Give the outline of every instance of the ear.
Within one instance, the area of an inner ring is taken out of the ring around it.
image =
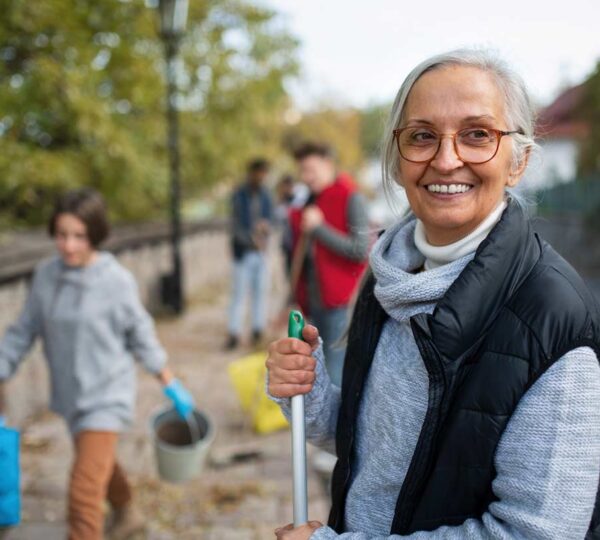
[[[521,160],[516,164],[511,164],[511,169],[508,176],[507,185],[509,187],[515,187],[520,181],[525,171],[528,164],[531,152],[530,148],[527,148]]]

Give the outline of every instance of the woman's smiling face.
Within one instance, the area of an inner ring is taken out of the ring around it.
[[[473,164],[462,162],[457,154],[451,137],[442,137],[441,146],[433,159],[427,163],[415,163],[399,158],[400,184],[405,188],[408,200],[415,215],[423,222],[429,242],[435,245],[446,245],[462,238],[474,230],[501,202],[506,186],[515,186],[524,172],[525,162],[517,169],[513,169],[512,141],[510,136],[501,137],[497,155],[487,163]],[[477,68],[461,66],[448,66],[430,71],[419,78],[410,91],[403,116],[402,126],[430,128],[442,134],[453,134],[465,128],[479,127],[503,130],[513,129],[505,120],[505,100],[492,75]]]

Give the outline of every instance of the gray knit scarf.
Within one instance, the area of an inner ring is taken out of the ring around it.
[[[418,271],[423,266],[425,258],[417,249],[414,242],[414,232],[417,218],[411,215],[385,231],[375,244],[370,256],[370,264],[376,280],[375,296],[389,316],[400,322],[407,320],[415,314],[423,312],[431,312],[435,306],[474,255],[474,251],[451,263],[430,270]]]

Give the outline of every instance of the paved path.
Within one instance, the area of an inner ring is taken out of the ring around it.
[[[194,394],[200,407],[208,411],[216,421],[218,433],[213,450],[214,456],[226,454],[233,445],[258,445],[263,457],[223,467],[210,464],[199,478],[182,487],[159,482],[155,471],[152,450],[149,440],[147,424],[150,412],[164,401],[158,384],[149,375],[140,373],[137,419],[132,430],[124,435],[120,441],[119,458],[129,473],[134,484],[137,499],[148,520],[148,534],[144,537],[153,540],[266,540],[274,537],[273,529],[292,520],[289,431],[258,437],[249,430],[231,387],[226,371],[229,362],[250,351],[246,348],[230,354],[222,352],[228,292],[224,282],[199,293],[192,301],[186,315],[178,320],[158,322],[159,337],[171,355],[173,368]],[[23,429],[22,467],[23,473],[23,524],[5,535],[5,540],[56,540],[65,538],[65,504],[67,480],[72,456],[69,438],[61,420],[50,413],[42,413]],[[309,473],[310,519],[326,520],[328,501],[321,481],[314,472]]]

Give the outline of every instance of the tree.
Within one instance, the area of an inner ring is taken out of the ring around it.
[[[361,127],[360,131],[361,145],[366,155],[370,157],[378,157],[381,149],[381,143],[387,117],[391,108],[391,104],[379,104],[369,106],[362,110],[361,115]]]
[[[589,132],[586,138],[581,142],[578,164],[578,170],[579,176],[585,178],[591,176],[600,177],[600,62],[598,62],[594,71],[584,84],[584,91],[582,100],[578,108],[578,116],[586,122],[589,126]]]
[[[303,115],[298,123],[287,128],[283,137],[283,146],[290,154],[302,142],[308,140],[327,143],[335,149],[340,168],[356,173],[359,167],[363,164],[364,158],[363,149],[361,145],[361,112],[355,109],[338,109],[330,107],[326,107]]]
[[[38,3],[0,0],[0,59],[0,209],[6,223],[39,223],[46,219],[55,194],[78,185],[91,185],[104,192],[115,219],[147,219],[164,213],[168,182],[165,143],[163,51],[155,29],[157,13],[141,0],[105,0],[96,3],[83,0],[56,0]],[[182,44],[179,70],[183,177],[185,195],[191,198],[221,181],[230,181],[238,174],[246,159],[257,152],[271,157],[277,150],[282,115],[287,103],[284,81],[296,73],[296,40],[278,25],[275,12],[240,0],[200,0],[191,3],[189,30]]]

